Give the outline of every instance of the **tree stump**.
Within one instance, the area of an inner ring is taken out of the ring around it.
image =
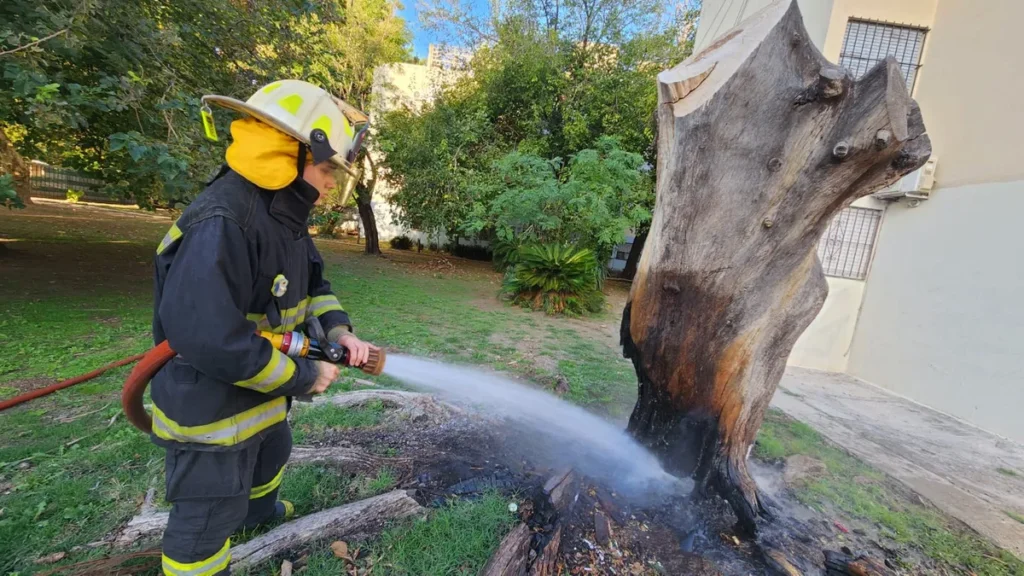
[[[899,65],[890,57],[855,82],[844,69],[828,62],[809,39],[796,3],[777,1],[719,38],[707,49],[659,75],[657,199],[650,230],[623,316],[620,336],[625,356],[632,360],[638,376],[639,396],[628,426],[632,434],[657,454],[673,474],[692,475],[704,492],[715,490],[730,502],[745,530],[756,532],[756,520],[768,510],[747,470],[746,458],[795,342],[822,307],[828,289],[815,248],[831,217],[855,199],[881,189],[924,164],[932,151],[917,104],[909,97]]]

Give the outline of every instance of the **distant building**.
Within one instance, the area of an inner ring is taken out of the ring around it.
[[[468,73],[472,52],[456,48],[431,44],[428,49],[426,64],[397,63],[378,66],[374,71],[374,78],[370,116],[371,127],[375,125],[381,114],[404,107],[410,110],[418,112],[440,95],[443,89],[453,84]],[[397,236],[405,235],[415,240],[420,239],[426,246],[430,241],[424,233],[403,227],[393,215],[394,208],[388,200],[395,190],[386,182],[379,181],[371,204],[376,218],[380,240],[385,242]]]

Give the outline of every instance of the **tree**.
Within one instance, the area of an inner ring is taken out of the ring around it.
[[[112,0],[84,0],[80,2],[10,0],[0,4],[0,128],[7,132],[20,154],[85,171],[106,181],[109,193],[133,198],[144,206],[188,202],[223,160],[224,137],[218,144],[205,140],[199,120],[199,96],[210,92],[246,98],[256,87],[281,77],[303,78],[362,104],[370,92],[372,69],[377,63],[408,57],[403,48],[409,36],[391,0],[305,2],[301,0],[270,0],[258,3],[229,0],[195,0],[119,2]],[[220,134],[226,135],[230,114],[217,114]]]
[[[463,225],[471,206],[469,186],[495,156],[493,130],[486,117],[478,94],[470,90],[455,90],[438,99],[427,113],[417,114],[409,110],[395,110],[384,115],[374,141],[381,154],[382,177],[396,189],[390,200],[399,209],[395,215],[405,226],[422,230],[431,234],[444,233],[453,238]]]
[[[363,153],[361,157],[370,170],[369,176],[365,176],[355,186],[355,199],[366,236],[365,241],[365,253],[371,255],[380,255],[379,234],[377,229],[376,220],[372,207],[372,198],[378,179],[378,174],[376,165],[371,155]]]
[[[833,215],[853,200],[887,186],[924,163],[932,151],[918,107],[908,95],[899,64],[888,58],[854,83],[847,71],[826,61],[809,40],[796,3],[777,2],[716,41],[710,49],[659,75],[657,197],[651,228],[623,316],[621,334],[624,352],[633,362],[639,379],[639,393],[628,430],[660,456],[671,472],[694,475],[700,487],[717,491],[729,501],[744,527],[752,533],[768,507],[747,470],[746,458],[796,340],[821,308],[828,290],[816,253],[816,243]]]
[[[512,152],[495,162],[491,173],[479,183],[470,187],[474,205],[461,231],[474,236],[484,232],[500,241],[519,245],[525,243],[548,243],[565,244],[590,250],[595,254],[606,254],[622,240],[628,230],[649,220],[650,186],[642,167],[643,159],[640,155],[622,150],[616,138],[604,137],[597,142],[597,148],[582,150],[564,164],[560,158],[546,160],[535,155]]]
[[[583,150],[596,150],[602,137],[615,137],[624,152],[640,154],[649,165],[653,163],[651,111],[657,99],[654,78],[658,70],[682,59],[692,47],[692,31],[679,38],[683,23],[696,17],[696,10],[667,15],[661,3],[644,0],[617,1],[591,0],[576,2],[492,2],[487,15],[463,3],[439,0],[422,12],[429,24],[475,49],[470,74],[419,114],[408,111],[392,113],[381,132],[382,163],[386,179],[400,190],[391,199],[405,225],[429,231],[467,230],[468,206],[481,204],[481,189],[494,184],[494,161],[513,152],[548,162],[574,157]],[[493,228],[470,225],[486,238]],[[653,194],[647,193],[647,211],[652,207]]]

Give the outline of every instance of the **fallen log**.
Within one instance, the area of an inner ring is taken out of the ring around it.
[[[559,560],[562,531],[562,525],[559,523],[556,527],[550,539],[532,565],[530,572],[530,576],[557,576],[559,573]]]
[[[348,470],[376,470],[386,466],[392,467],[409,463],[411,459],[403,458],[387,458],[378,456],[366,451],[350,446],[329,446],[319,447],[299,445],[292,448],[289,464],[326,463],[340,464]]]
[[[148,488],[138,514],[129,520],[125,526],[119,531],[113,539],[113,545],[117,547],[125,547],[130,546],[141,540],[155,537],[163,532],[168,521],[169,512],[156,510],[154,501],[155,495],[155,488]]]
[[[314,513],[283,524],[264,534],[231,549],[233,571],[257,565],[289,550],[313,540],[344,538],[354,534],[371,533],[390,521],[422,514],[427,511],[404,491],[396,490],[385,494]]]
[[[549,498],[551,504],[555,508],[559,515],[564,515],[572,508],[576,501],[580,482],[575,472],[570,472],[564,475],[559,483],[550,491]]]
[[[372,390],[358,390],[329,396],[319,395],[314,397],[313,405],[331,404],[343,408],[358,408],[374,402],[379,402],[385,407],[397,411],[399,415],[414,422],[440,422],[448,419],[454,414],[460,412],[458,408],[436,399],[432,395],[398,390],[376,389]]]
[[[638,398],[627,429],[657,455],[671,473],[693,477],[702,492],[715,491],[730,502],[743,528],[752,533],[768,509],[745,462],[795,342],[823,306],[828,289],[815,248],[833,216],[854,200],[885,187],[924,164],[932,152],[919,108],[908,94],[900,66],[891,56],[855,81],[846,70],[827,61],[809,39],[796,1],[775,1],[713,42],[708,48],[658,76],[656,201],[651,226],[623,315],[620,334],[624,355],[633,361],[639,384]]]
[[[529,548],[532,535],[528,526],[524,523],[520,523],[504,538],[486,565],[481,571],[479,576],[525,576],[528,567],[529,557]]]

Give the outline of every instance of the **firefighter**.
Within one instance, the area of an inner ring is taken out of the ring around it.
[[[286,418],[292,397],[324,392],[340,372],[335,364],[287,357],[255,333],[258,329],[281,333],[299,328],[308,316],[316,316],[332,340],[349,350],[350,365],[366,363],[371,346],[354,336],[350,320],[324,277],[324,263],[306,229],[312,206],[325,196],[350,187],[359,172],[353,167],[363,133],[354,126],[367,117],[318,87],[301,81],[284,80],[264,86],[245,102],[221,96],[205,96],[203,113],[208,135],[215,138],[209,102],[244,114],[230,125],[233,140],[226,153],[226,164],[170,229],[156,249],[153,333],[156,343],[166,339],[178,354],[152,379],[153,441],[165,448],[166,500],[173,505],[163,539],[163,574],[189,576],[228,574],[232,533],[294,513],[290,503],[276,498],[293,442]]]

